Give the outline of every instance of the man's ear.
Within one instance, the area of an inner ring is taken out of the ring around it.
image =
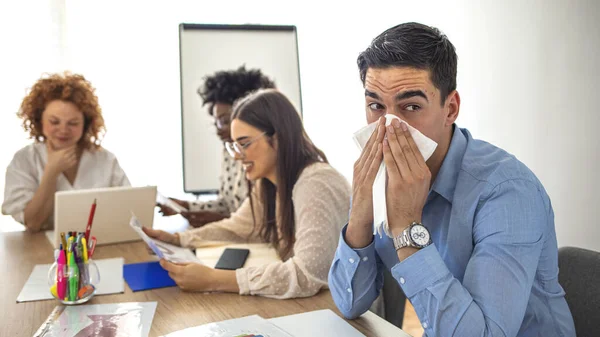
[[[458,117],[460,108],[460,97],[459,92],[455,90],[449,94],[446,99],[445,105],[445,109],[446,114],[445,119],[446,119],[445,124],[447,126],[451,126],[455,122]]]

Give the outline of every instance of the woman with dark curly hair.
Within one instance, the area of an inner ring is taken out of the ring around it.
[[[275,84],[258,69],[247,70],[243,65],[236,70],[219,71],[205,79],[203,85],[198,89],[198,93],[203,101],[203,105],[209,105],[208,113],[214,117],[217,134],[223,143],[230,141],[230,130],[231,110],[234,102],[250,93],[259,89],[275,88]],[[208,223],[221,220],[229,217],[231,213],[235,212],[246,198],[247,188],[243,170],[241,165],[230,157],[223,146],[221,181],[218,199],[206,202],[186,201],[170,198],[190,211],[182,213],[192,227],[200,227]],[[172,215],[176,214],[169,207],[159,206],[163,215]]]
[[[2,213],[11,216],[25,226],[27,230],[34,232],[53,228],[54,193],[58,191],[119,186],[129,186],[130,182],[113,154],[100,146],[105,127],[98,100],[90,83],[81,75],[66,73],[46,76],[37,81],[23,101],[17,116],[23,120],[23,128],[35,142],[16,152],[7,169]]]

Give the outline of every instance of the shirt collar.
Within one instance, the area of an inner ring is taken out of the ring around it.
[[[460,170],[461,170],[463,157],[467,148],[467,138],[455,124],[453,127],[453,136],[447,153],[432,187],[432,190],[440,195],[450,202],[452,202],[454,193]]]

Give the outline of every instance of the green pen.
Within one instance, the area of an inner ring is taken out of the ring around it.
[[[71,251],[69,259],[69,278],[68,282],[69,288],[69,301],[73,301],[77,300],[79,277],[79,270],[72,252]]]

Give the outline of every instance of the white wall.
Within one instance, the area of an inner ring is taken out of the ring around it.
[[[43,72],[54,72],[63,68],[61,55],[63,4],[62,0],[40,1],[32,0],[14,2],[4,1],[0,2],[0,203],[3,199],[5,170],[16,151],[29,143],[28,136],[21,127],[21,120],[17,118],[16,113],[29,87],[38,79]],[[0,221],[0,231],[19,230],[23,227],[16,224],[11,221]]]
[[[313,139],[325,152],[333,165],[349,179],[356,153],[350,134],[365,123],[362,89],[356,67],[356,57],[380,31],[401,22],[417,21],[436,26],[444,31],[455,45],[459,56],[458,88],[463,99],[458,125],[470,129],[475,137],[487,140],[513,153],[533,170],[543,182],[553,201],[560,246],[573,245],[600,250],[599,197],[600,183],[595,174],[600,169],[597,158],[599,137],[593,132],[600,121],[597,111],[595,89],[600,87],[600,67],[596,62],[600,48],[600,6],[598,1],[459,1],[375,1],[352,4],[342,1],[320,2],[318,6],[304,2],[276,1],[87,1],[65,0],[66,11],[63,58],[58,59],[75,71],[84,73],[98,89],[108,128],[104,146],[116,153],[134,184],[157,184],[165,194],[182,195],[182,183],[177,23],[225,23],[296,24],[298,29],[305,127]],[[3,84],[2,96],[10,98],[10,104],[0,99],[4,119],[7,111],[16,111],[24,89],[42,68],[54,66],[29,59],[25,63],[18,58],[13,60],[28,70],[10,73],[20,81]],[[12,124],[0,124],[1,144],[23,138],[14,119]],[[10,149],[3,146],[0,159],[11,156],[16,145],[12,143]],[[19,12],[25,18],[30,12]]]

